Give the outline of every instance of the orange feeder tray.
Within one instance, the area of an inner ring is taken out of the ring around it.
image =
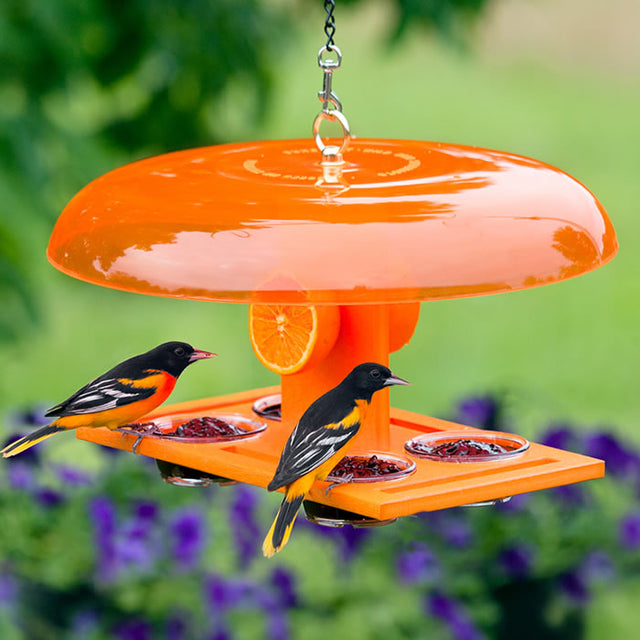
[[[54,229],[47,253],[52,264],[67,274],[100,285],[146,294],[224,302],[338,306],[339,331],[323,358],[296,374],[281,376],[281,386],[163,407],[147,419],[237,413],[254,420],[253,403],[267,394],[282,393],[282,422],[266,420],[267,428],[256,435],[230,442],[192,444],[151,437],[143,439],[137,452],[234,480],[266,487],[289,433],[310,402],[340,381],[352,367],[367,360],[388,364],[389,354],[406,344],[415,330],[421,301],[504,292],[556,282],[593,270],[610,260],[618,250],[615,232],[603,208],[584,186],[555,168],[527,158],[490,150],[425,142],[358,139],[351,142],[339,172],[328,173],[313,143],[305,139],[225,145],[189,150],[147,159],[115,170],[89,184],[65,208]],[[387,390],[377,393],[353,449],[383,452],[415,461],[415,471],[401,479],[341,485],[325,496],[326,483],[316,483],[309,497],[316,502],[382,520],[422,511],[495,500],[516,494],[603,476],[603,462],[534,443],[518,457],[475,464],[458,464],[414,458],[403,449],[407,441],[421,435],[462,429],[477,436],[483,431],[391,408]],[[135,438],[103,429],[78,429],[78,437],[114,447],[130,449]]]

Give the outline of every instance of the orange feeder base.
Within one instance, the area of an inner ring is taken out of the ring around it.
[[[530,442],[530,448],[518,457],[492,462],[456,463],[425,460],[405,454],[417,464],[413,473],[400,479],[361,483],[345,483],[332,489],[329,495],[324,495],[329,482],[316,482],[308,496],[310,500],[379,520],[386,520],[421,512],[501,499],[510,496],[596,478],[604,476],[604,461]],[[282,422],[262,419],[253,412],[253,403],[260,398],[281,392],[277,386],[166,406],[150,414],[145,420],[188,414],[200,415],[235,414],[267,423],[267,428],[257,435],[235,441],[191,444],[151,436],[143,438],[137,450],[139,454],[170,462],[227,478],[263,487],[271,480],[284,444],[294,425],[285,418]],[[396,456],[403,450],[405,441],[424,434],[464,430],[471,437],[482,434],[482,430],[402,410],[391,408],[389,424],[389,446],[382,451]],[[77,429],[78,438],[130,452],[136,437],[105,429]],[[362,451],[364,442],[360,439],[352,449]],[[366,423],[362,429],[363,435],[367,433]]]

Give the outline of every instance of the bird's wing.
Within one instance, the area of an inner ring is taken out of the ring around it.
[[[275,475],[268,487],[270,491],[289,484],[295,480],[314,470],[345,446],[350,439],[355,436],[360,426],[360,416],[358,407],[354,407],[353,411],[344,419],[339,422],[310,429],[299,423],[295,428],[285,446]]]
[[[139,386],[135,380],[107,377],[100,377],[82,388],[66,400],[47,411],[46,416],[63,416],[95,413],[112,409],[148,398],[154,394],[158,388],[154,385],[148,386]]]

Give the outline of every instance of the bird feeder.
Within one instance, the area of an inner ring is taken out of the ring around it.
[[[281,376],[280,386],[161,407],[144,419],[165,425],[204,415],[235,415],[261,426],[248,436],[198,444],[153,436],[142,439],[136,452],[171,464],[201,471],[211,477],[265,487],[272,477],[285,442],[304,410],[314,399],[337,384],[357,364],[371,360],[387,365],[390,354],[408,343],[416,326],[421,302],[506,292],[549,284],[589,272],[610,260],[618,250],[615,232],[602,206],[586,188],[562,171],[532,159],[488,149],[433,142],[352,138],[331,85],[331,73],[339,64],[324,65],[323,114],[343,126],[343,139],[324,143],[318,134],[322,118],[314,123],[314,140],[281,140],[212,146],[162,155],[121,167],[95,180],[79,192],[63,210],[51,237],[47,256],[54,266],[71,276],[102,286],[150,295],[216,302],[297,306],[333,314],[331,335],[318,335],[319,352],[302,370]],[[345,483],[326,494],[327,483],[315,483],[309,501],[377,522],[429,510],[503,500],[513,495],[603,476],[604,462],[523,440],[508,450],[513,454],[466,464],[420,456],[413,444],[453,434],[482,439],[484,431],[390,407],[388,389],[376,394],[353,448],[407,462],[405,472],[387,481]],[[78,429],[78,437],[112,447],[130,449],[137,438],[101,429]]]

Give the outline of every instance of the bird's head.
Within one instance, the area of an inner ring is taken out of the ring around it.
[[[177,377],[189,365],[199,360],[203,359],[214,358],[217,354],[206,351],[196,349],[187,343],[183,342],[174,341],[161,344],[147,353],[148,359],[153,365],[149,368],[156,368],[164,370]]]
[[[389,386],[396,385],[409,385],[409,382],[393,374],[386,366],[376,363],[364,363],[355,367],[347,377],[349,384],[356,394],[356,397],[370,399],[373,393]]]

